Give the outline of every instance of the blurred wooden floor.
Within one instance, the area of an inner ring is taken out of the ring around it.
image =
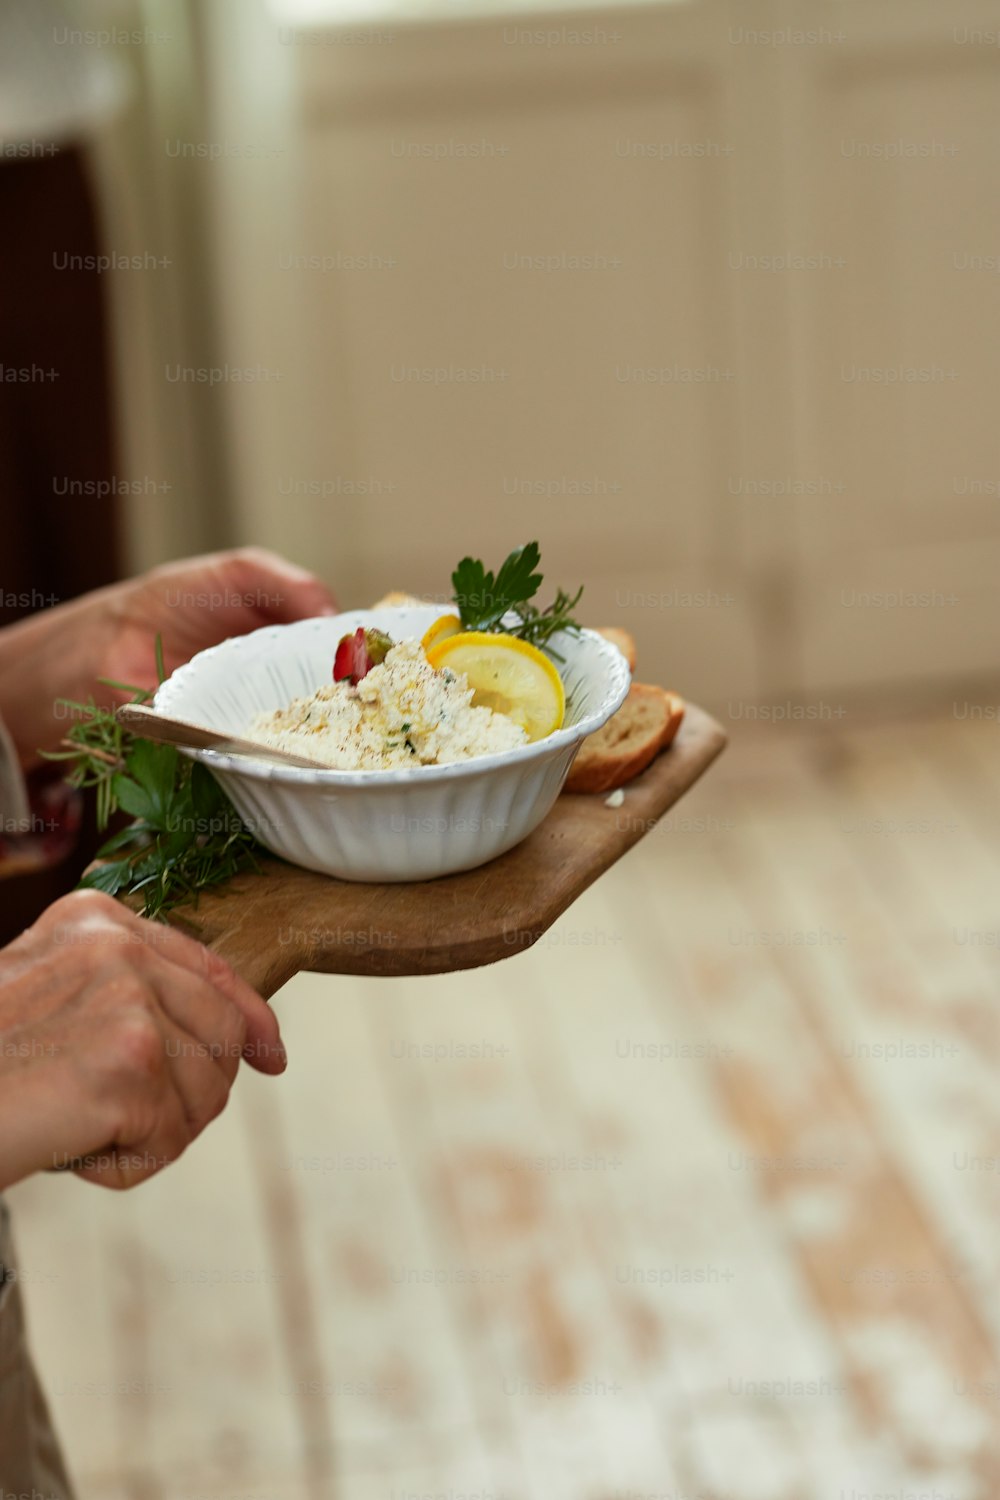
[[[277,1084],[246,1073],[227,1112],[176,1168],[134,1194],[114,1197],[70,1180],[38,1178],[13,1193],[38,1358],[85,1500],[781,1500],[865,1500],[872,1496],[976,1500],[1000,1489],[1000,727],[945,719],[814,733],[744,731],[704,783],[531,953],[476,974],[379,982],[300,977],[275,999],[293,1065]]]

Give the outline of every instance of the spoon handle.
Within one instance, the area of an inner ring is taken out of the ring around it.
[[[194,749],[209,749],[250,756],[263,760],[312,769],[330,769],[321,762],[294,753],[214,730],[161,714],[146,705],[138,704],[124,704],[117,709],[117,720],[125,727],[144,738],[165,744]]]

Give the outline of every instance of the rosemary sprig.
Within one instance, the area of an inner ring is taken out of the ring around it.
[[[560,587],[557,591],[556,598],[546,609],[540,610],[530,602],[524,601],[512,607],[521,620],[521,625],[514,633],[535,645],[544,648],[559,659],[563,659],[548,643],[552,635],[561,630],[580,630],[579,624],[572,618],[572,612],[578,604],[583,592],[582,584],[572,597]]]
[[[124,769],[129,748],[135,737],[120,725],[114,711],[100,708],[91,697],[85,704],[68,698],[57,700],[61,707],[72,712],[76,720],[63,738],[61,751],[41,752],[47,760],[73,762],[73,766],[66,779],[70,786],[84,788],[96,788],[96,811],[98,828],[104,831],[118,806],[114,790],[114,775]],[[153,694],[135,688],[126,688],[132,695],[132,702],[145,703]],[[106,685],[120,687],[108,680]]]
[[[45,754],[48,759],[73,763],[67,779],[73,787],[96,789],[98,827],[103,831],[118,810],[131,814],[133,821],[105,842],[96,856],[103,862],[86,873],[79,884],[113,894],[141,894],[144,917],[159,919],[179,905],[197,901],[200,890],[223,882],[247,867],[257,869],[257,855],[262,851],[213,777],[203,765],[179,754],[174,747],[155,744],[122,727],[113,709],[101,707],[91,698],[85,703],[64,699],[59,702],[77,718],[62,741],[63,749]],[[103,684],[131,694],[133,702],[146,702],[152,693],[103,678]],[[161,644],[157,639],[157,671],[161,682],[164,677]]]

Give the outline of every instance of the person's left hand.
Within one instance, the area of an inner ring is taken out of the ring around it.
[[[168,675],[197,652],[232,636],[241,635],[258,628],[336,612],[336,602],[327,587],[311,573],[264,549],[248,548],[197,557],[162,566],[124,585],[109,602],[108,616],[103,628],[104,644],[95,661],[95,675],[147,689],[156,688],[155,638],[161,636],[165,669]]]

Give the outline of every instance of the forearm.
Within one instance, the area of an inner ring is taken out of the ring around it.
[[[55,707],[58,698],[82,698],[94,690],[95,663],[100,660],[114,625],[117,605],[124,585],[115,585],[62,604],[0,630],[0,713],[13,740],[22,768],[28,770],[40,761],[39,750],[55,749],[67,728],[66,716]]]

